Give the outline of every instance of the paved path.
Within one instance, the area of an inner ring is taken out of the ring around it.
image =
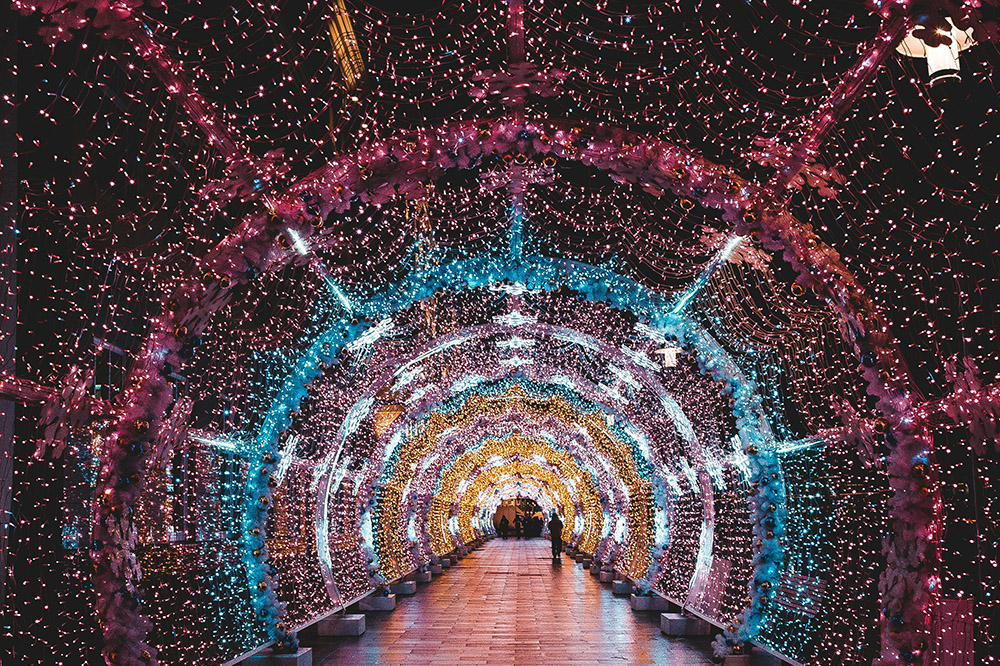
[[[367,614],[367,633],[357,638],[320,639],[308,631],[303,634],[303,643],[314,647],[314,666],[454,665],[463,664],[567,666],[601,664],[661,664],[679,666],[711,665],[708,639],[668,639],[659,633],[659,613],[633,613],[626,598],[613,597],[609,584],[601,584],[582,567],[564,556],[561,566],[551,564],[548,540],[494,539],[427,584],[420,584],[416,596],[398,597],[396,611]]]

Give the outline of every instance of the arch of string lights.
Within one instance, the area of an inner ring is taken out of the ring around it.
[[[933,140],[898,130],[921,104],[919,77],[889,57],[909,29],[933,46],[954,24],[980,42],[971,78],[986,87],[997,27],[977,1],[739,8],[750,32],[720,22],[719,8],[512,2],[460,3],[416,18],[341,3],[170,9],[133,2],[16,3],[24,55],[7,63],[21,73],[43,46],[27,30],[59,45],[40,84],[39,124],[72,116],[70,150],[52,149],[60,168],[40,166],[48,149],[22,138],[25,269],[51,282],[60,272],[36,257],[50,254],[72,265],[65,288],[85,295],[46,294],[24,309],[33,322],[84,321],[39,337],[29,364],[68,367],[55,388],[4,377],[5,395],[43,402],[40,462],[17,471],[31,479],[48,460],[59,482],[19,492],[21,508],[36,491],[60,517],[38,510],[38,533],[62,534],[62,549],[14,552],[14,568],[42,564],[58,574],[61,621],[14,623],[34,651],[73,660],[100,650],[109,665],[224,661],[269,641],[277,651],[295,650],[299,627],[492,532],[489,511],[507,497],[528,496],[566,518],[568,541],[639,584],[697,610],[721,627],[716,653],[742,652],[751,640],[803,663],[928,663],[973,657],[992,664],[996,625],[996,390],[987,384],[997,365],[988,286],[997,279],[967,246],[987,243],[980,220],[997,202],[988,184],[991,142],[959,122],[945,151],[976,163],[941,175],[934,163],[887,179],[885,136],[953,165]],[[43,614],[26,585],[15,594],[25,618]],[[958,285],[959,314],[939,309],[950,279]],[[66,237],[49,239],[46,225],[61,215]],[[934,346],[912,332],[911,320],[927,322]],[[928,180],[945,203],[931,206],[922,190]],[[913,239],[930,236],[944,249],[915,249]],[[871,241],[870,220],[884,221],[890,231]],[[79,600],[96,589],[96,619]],[[927,351],[963,356],[935,366]],[[940,640],[962,629],[969,645]],[[918,280],[933,265],[947,277]],[[912,282],[918,298],[893,295]]]
[[[318,446],[328,447],[306,478],[317,479],[318,560],[327,581],[354,569],[332,561],[325,544],[327,534],[347,532],[348,528],[330,529],[330,486],[339,488],[352,461],[366,461],[351,478],[367,480],[350,486],[339,500],[371,506],[383,525],[388,514],[397,524],[366,532],[382,535],[407,531],[410,541],[421,541],[412,525],[425,525],[427,520],[400,509],[386,510],[387,494],[402,503],[433,504],[427,486],[441,488],[436,479],[451,447],[458,446],[457,455],[486,435],[461,423],[495,412],[478,401],[463,419],[431,422],[450,436],[423,437],[413,453],[410,421],[459,396],[479,392],[512,374],[533,386],[582,394],[598,415],[573,422],[588,435],[574,450],[579,458],[594,448],[614,462],[613,468],[634,470],[609,515],[617,516],[616,545],[609,547],[610,516],[601,546],[586,538],[587,551],[605,557],[648,590],[661,577],[675,492],[701,493],[706,521],[700,530],[710,534],[714,517],[713,486],[726,491],[725,469],[739,469],[743,476],[736,486],[773,474],[756,500],[762,507],[781,506],[782,494],[769,430],[750,382],[728,361],[725,353],[699,327],[671,313],[658,296],[605,271],[538,258],[524,258],[514,265],[494,265],[496,283],[487,280],[489,263],[478,259],[449,262],[407,281],[417,289],[389,288],[391,307],[421,310],[434,293],[466,288],[471,274],[488,286],[476,288],[493,294],[500,313],[486,313],[488,323],[461,328],[405,354],[401,350],[372,365],[370,386],[348,392],[358,396],[353,403],[320,412],[323,426],[301,418],[292,440],[300,451],[309,433],[338,431]],[[376,324],[351,341],[343,340],[344,319],[316,338],[310,350],[295,364],[268,412],[256,445],[263,467],[249,479],[271,479],[263,471],[282,464],[277,432],[292,421],[287,414],[305,400],[306,384],[345,350],[367,359],[385,340],[400,337],[408,317],[385,317],[385,299],[376,297],[353,311],[376,309]],[[697,420],[704,433],[701,442],[678,400],[662,386],[654,351],[669,337],[696,346],[702,353],[702,367],[716,375],[733,396],[742,441],[725,433],[733,426],[714,425],[702,399]],[[592,333],[544,322],[559,315],[581,317],[582,307],[560,308],[554,291],[569,286],[588,301],[621,303],[632,308],[637,322],[605,321],[600,307],[591,307]],[[400,554],[411,547],[396,547],[389,558],[375,556],[370,539],[353,553],[391,579],[409,572],[418,563]],[[771,534],[772,548],[758,565],[761,577],[774,577],[780,556],[781,529],[773,523],[783,513],[769,514],[764,507],[756,521],[761,537]],[[268,559],[262,511],[251,505],[247,524],[253,532],[250,546],[259,564]],[[368,591],[378,581],[370,576],[364,580],[327,582],[338,600],[349,589],[348,599]],[[603,495],[622,484],[623,472],[616,472],[609,482],[607,462],[590,464]],[[541,415],[522,408],[510,416],[508,400],[503,421],[519,431]],[[601,435],[609,430],[626,443],[611,448]],[[379,433],[375,441],[353,443],[356,434]],[[615,558],[626,535],[645,544],[633,544]],[[424,488],[406,477],[426,470]],[[681,447],[681,451],[652,454],[656,446]],[[470,306],[457,299],[448,310],[459,313]],[[451,540],[438,536],[434,549],[423,548],[442,555],[441,544]],[[763,454],[751,447],[752,464],[742,443],[759,444]],[[732,579],[741,592],[747,579],[743,572]],[[249,493],[269,497],[266,488],[262,482]],[[679,596],[687,595],[695,580],[690,574]],[[371,521],[368,509],[357,516],[361,524]],[[318,396],[334,392],[322,386],[314,391]],[[557,439],[577,440],[572,430]],[[251,579],[265,575],[258,564]],[[296,562],[290,571],[302,571],[304,563]],[[564,414],[568,405],[549,407]],[[660,321],[657,330],[643,322]],[[602,285],[598,296],[592,285]]]

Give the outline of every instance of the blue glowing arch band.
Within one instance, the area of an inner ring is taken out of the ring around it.
[[[755,582],[771,581],[770,594],[754,586],[751,590],[751,603],[733,637],[741,641],[753,635],[763,621],[769,596],[773,595],[783,562],[784,511],[784,485],[775,448],[774,438],[754,383],[749,379],[716,340],[696,322],[685,315],[672,312],[672,301],[632,280],[602,268],[568,260],[539,256],[512,259],[486,256],[454,260],[413,273],[396,284],[376,293],[354,308],[354,317],[373,322],[416,305],[441,291],[456,292],[510,283],[551,292],[563,287],[578,293],[589,301],[605,303],[616,309],[627,311],[648,324],[648,335],[662,342],[672,338],[680,345],[697,351],[700,371],[724,384],[722,391],[732,396],[734,416],[740,438],[757,453],[750,457],[751,481],[763,480],[752,503],[754,540],[767,539],[768,547],[754,557]],[[280,434],[291,425],[292,413],[306,397],[311,384],[322,375],[324,365],[338,356],[345,345],[358,339],[371,327],[364,322],[351,324],[345,317],[325,331],[297,360],[267,412],[261,428],[252,445],[248,498],[269,494],[268,488],[257,488],[258,471],[263,457],[275,454]],[[325,514],[344,436],[339,435],[339,448],[317,484],[317,543],[324,579],[332,600],[341,599],[329,569],[330,557],[327,539]],[[261,513],[249,505],[244,520],[245,561],[250,582],[260,580],[262,561],[250,555],[251,547],[261,543],[250,534],[261,527]],[[264,605],[268,600],[255,599],[255,606]],[[777,507],[769,513],[765,507]]]

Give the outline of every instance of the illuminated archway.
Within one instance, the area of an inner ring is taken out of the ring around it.
[[[380,314],[378,323],[366,329],[340,322],[319,337],[292,370],[266,418],[256,445],[266,459],[278,459],[275,439],[308,392],[308,387],[343,350],[374,344],[394,329],[392,314],[384,309],[386,301],[399,310],[437,292],[509,285],[513,294],[527,289],[548,292],[569,286],[590,301],[625,308],[639,317],[638,333],[651,344],[677,338],[678,344],[699,349],[698,364],[732,394],[740,439],[733,450],[745,465],[746,450],[752,451],[753,469],[747,467],[745,476],[773,477],[779,483],[757,485],[765,501],[780,508],[777,514],[761,513],[754,527],[762,538],[769,532],[776,546],[780,533],[781,496],[780,469],[771,458],[771,434],[751,385],[713,340],[691,322],[673,313],[667,301],[605,270],[562,261],[532,257],[513,267],[501,260],[476,258],[435,267],[428,276],[406,281],[412,287],[386,290],[393,298],[386,300],[379,296],[355,305],[363,311]],[[696,487],[702,510],[700,557],[692,558],[692,566],[704,568],[710,560],[713,525],[713,480],[705,467],[700,445],[681,406],[649,374],[656,365],[647,355],[626,349],[615,349],[586,334],[532,321],[531,317],[515,310],[494,324],[451,333],[414,351],[410,358],[394,359],[392,365],[371,371],[375,380],[365,388],[352,407],[346,411],[317,477],[319,493],[316,501],[318,553],[331,598],[340,599],[343,586],[334,581],[325,535],[330,529],[326,506],[345,473],[338,468],[342,446],[371,415],[377,397],[428,359],[460,350],[463,346],[506,330],[516,332],[522,345],[526,336],[551,336],[582,349],[595,349],[621,365],[610,364],[618,375],[655,395],[656,410],[675,436],[691,449],[691,466],[654,479],[647,491],[665,499],[679,487],[677,478],[684,478],[685,487]],[[586,381],[575,382],[564,373],[535,375],[531,365],[517,372],[545,383],[556,378],[600,403],[611,398]],[[661,579],[656,560],[668,551],[669,543],[658,543],[656,553],[628,573],[649,585]],[[635,526],[646,519],[656,532],[666,535],[672,507],[662,499],[657,510],[636,520]],[[753,577],[756,582],[779,574],[780,548],[773,548],[759,564],[761,574]],[[420,401],[403,411],[418,416],[425,413],[429,405],[455,397],[439,388],[438,394],[421,393]],[[389,436],[385,451],[369,459],[375,470],[357,472],[372,482],[379,477],[382,457],[389,458],[400,443]],[[638,451],[648,447],[648,438],[623,419],[626,428],[631,428],[636,465],[652,464],[648,451],[644,458]],[[459,378],[453,389],[468,393],[490,378],[487,372],[466,380]],[[266,543],[250,536],[246,547],[259,553],[261,562],[267,559]],[[262,529],[263,512],[252,505],[247,528]],[[251,474],[251,496],[268,490],[257,481],[271,476]],[[618,548],[607,549],[608,541],[603,538],[599,555],[613,560]],[[377,558],[370,539],[365,538],[367,557],[373,569]],[[598,294],[587,288],[598,281],[613,287]],[[696,575],[689,581],[676,581],[685,591],[692,582],[702,583]],[[251,581],[264,574],[250,562]],[[362,534],[371,534],[373,529],[363,522]],[[483,274],[495,276],[496,283],[485,282]],[[371,570],[367,578],[374,584],[378,576]],[[605,411],[612,415],[621,408],[605,407]],[[468,275],[481,275],[471,286]],[[754,622],[741,625],[749,631]]]
[[[667,146],[652,151],[649,141],[636,151],[627,134],[616,130],[592,130],[582,151],[577,137],[583,133],[535,124],[514,135],[503,122],[489,126],[459,125],[444,129],[442,133],[418,137],[417,150],[397,156],[379,146],[363,159],[401,165],[374,170],[341,163],[296,186],[297,196],[279,205],[280,217],[250,219],[229,239],[213,250],[203,263],[211,279],[188,282],[178,291],[147,346],[149,355],[130,380],[131,405],[118,425],[119,442],[139,441],[169,405],[168,385],[159,375],[167,363],[173,369],[183,364],[181,349],[204,328],[212,314],[231,298],[231,285],[245,283],[251,276],[242,268],[264,265],[273,237],[286,232],[303,242],[314,234],[309,222],[347,204],[358,186],[366,189],[357,195],[364,201],[377,201],[393,192],[418,190],[417,181],[462,164],[462,156],[450,153],[442,139],[450,131],[491,151],[516,147],[530,152],[555,150],[560,158],[575,159],[620,173],[625,180],[649,180],[678,193],[695,193],[704,204],[721,206],[730,220],[742,214],[742,227],[766,232],[759,240],[767,247],[784,249],[785,256],[799,273],[798,282],[814,286],[832,302],[845,321],[849,345],[859,350],[872,391],[883,398],[880,404],[889,416],[896,436],[892,455],[904,460],[930,448],[921,429],[905,418],[910,408],[895,350],[874,330],[883,325],[851,275],[809,229],[782,212],[753,211],[754,186],[736,182],[727,171]],[[779,490],[769,486],[756,504],[754,527],[756,539],[773,545],[762,550],[766,564],[759,570],[775,574],[780,557],[778,522],[762,507],[783,507]],[[249,562],[250,570],[260,575],[258,586],[266,592],[266,601],[257,608],[277,640],[282,641],[274,597],[264,569]],[[132,461],[127,447],[110,451],[108,463],[112,478],[137,473],[143,460],[142,448]],[[96,534],[117,545],[105,526],[117,501],[132,502],[134,491],[122,493],[112,489],[112,500],[98,512]],[[706,360],[706,370],[723,380],[739,375],[725,355]],[[768,595],[760,585],[753,590],[750,617],[760,619]],[[678,340],[685,346],[699,348],[706,344],[703,331],[684,330]],[[466,276],[468,286],[496,282],[488,271]],[[737,411],[740,423],[760,429],[754,410]],[[483,268],[499,265],[519,273],[524,263],[487,259]],[[755,468],[754,477],[780,479],[780,467]],[[600,286],[595,298],[621,299],[613,284]],[[256,488],[260,515],[265,515],[270,495],[266,488]],[[743,622],[733,638],[738,641],[755,631],[756,622]],[[273,267],[295,258],[294,254],[277,255],[266,261]],[[911,502],[930,502],[933,497],[902,491]],[[97,582],[101,595],[114,594],[106,585],[114,580],[112,576]],[[908,485],[924,487],[929,478],[909,478]],[[552,136],[555,142],[532,144],[532,137]],[[760,452],[768,449],[749,442],[746,450]],[[745,387],[730,381],[738,399]],[[442,148],[429,149],[437,158],[428,160],[428,142]],[[696,177],[679,164],[696,165]],[[429,283],[422,288],[432,294],[438,287]],[[671,327],[669,319],[655,324]],[[344,339],[355,337],[349,329]],[[252,534],[254,520],[247,521]]]

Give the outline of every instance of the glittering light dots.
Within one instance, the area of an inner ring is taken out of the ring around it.
[[[12,491],[6,582],[14,661],[127,664],[223,662],[268,641],[293,650],[292,630],[491,530],[489,509],[521,495],[562,513],[570,542],[650,589],[705,613],[723,629],[719,650],[741,650],[747,638],[809,664],[996,663],[997,555],[997,231],[997,23],[971,3],[927,1],[915,26],[892,20],[910,7],[904,2],[717,3],[639,5],[533,2],[447,3],[423,14],[387,12],[380,3],[204,3],[166,10],[156,2],[17,2],[3,21],[11,45],[3,67],[19,81],[5,88],[2,152],[4,215],[4,284],[18,288],[5,303],[3,397],[18,400]],[[928,80],[927,61],[895,55],[897,31],[960,55],[962,82]],[[976,40],[942,44],[945,31]]]

